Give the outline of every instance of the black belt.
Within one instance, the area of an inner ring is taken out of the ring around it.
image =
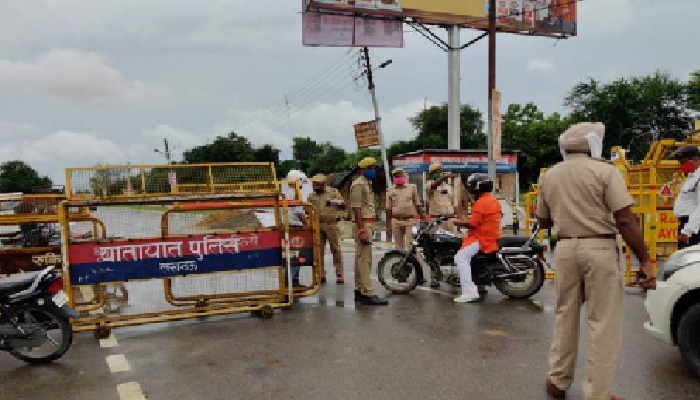
[[[572,239],[612,239],[612,240],[616,239],[616,234],[602,234],[598,235],[590,235],[573,237],[565,236],[559,236],[558,238],[559,240]]]

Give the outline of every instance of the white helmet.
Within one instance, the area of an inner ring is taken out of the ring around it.
[[[306,181],[308,180],[307,176],[302,171],[294,169],[293,169],[288,172],[286,180],[289,181],[297,181],[301,183],[301,182]]]

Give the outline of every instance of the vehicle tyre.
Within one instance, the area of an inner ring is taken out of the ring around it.
[[[414,260],[410,259],[406,260],[404,265],[404,260],[405,256],[399,253],[388,253],[380,260],[377,269],[378,279],[385,288],[393,293],[400,294],[405,294],[415,289],[418,284],[418,275],[417,268],[421,268]]]
[[[681,316],[677,330],[678,346],[682,356],[692,373],[693,373],[700,379],[700,303],[692,306]]]
[[[513,299],[523,299],[531,297],[540,290],[545,280],[545,271],[543,263],[538,260],[529,260],[532,265],[525,267],[530,273],[524,282],[515,282],[505,279],[496,280],[494,284],[501,293]]]
[[[48,339],[41,347],[25,348],[13,348],[9,353],[16,358],[28,363],[35,364],[49,363],[63,356],[67,351],[72,343],[73,335],[73,331],[69,321],[52,308],[27,305],[13,311],[13,316],[26,331],[33,332],[38,335],[44,335]],[[56,340],[53,334],[60,334],[60,339]]]

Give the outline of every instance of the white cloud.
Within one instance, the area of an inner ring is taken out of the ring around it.
[[[557,67],[555,63],[551,60],[547,59],[530,59],[526,65],[526,69],[531,72],[541,73],[546,74],[552,74],[557,71]]]
[[[149,93],[149,87],[137,81],[128,81],[115,69],[105,64],[104,60],[97,54],[76,49],[62,49],[56,48],[39,57],[34,61],[0,61],[0,89],[5,90],[37,92],[59,98],[90,103],[121,103],[126,104],[144,101]]]

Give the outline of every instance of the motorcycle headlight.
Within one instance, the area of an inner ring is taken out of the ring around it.
[[[659,270],[657,278],[658,281],[667,281],[673,274],[689,265],[700,262],[700,246],[693,246],[675,253],[671,255],[665,264],[664,267]]]

